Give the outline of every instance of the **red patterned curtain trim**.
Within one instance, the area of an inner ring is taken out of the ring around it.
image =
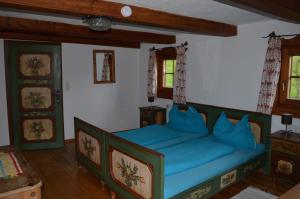
[[[270,37],[268,43],[268,49],[267,49],[265,61],[262,76],[261,85],[257,107],[257,112],[261,112],[267,114],[271,114],[272,112],[274,102],[276,95],[277,87],[280,73],[281,63],[281,39],[278,37]]]
[[[156,98],[157,96],[157,65],[156,54],[155,50],[151,50],[149,54],[148,72],[147,90],[147,97],[152,97]]]
[[[178,46],[180,47],[176,47],[177,54],[176,59],[176,68],[174,77],[173,94],[173,100],[175,103],[182,104],[186,104],[186,95],[185,91],[186,83],[186,48],[183,46]]]

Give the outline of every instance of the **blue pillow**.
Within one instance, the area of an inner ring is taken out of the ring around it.
[[[230,122],[227,118],[224,112],[222,112],[215,124],[213,128],[213,134],[215,137],[222,136],[231,131],[232,131],[235,125]]]
[[[243,116],[243,118],[235,125],[230,122],[226,117],[225,114],[223,116],[221,115],[216,124],[214,128],[214,132],[213,133],[217,140],[218,140],[226,144],[232,145],[233,146],[237,148],[248,149],[256,149],[256,141],[248,121],[248,115]],[[221,127],[221,125],[223,121],[224,127],[223,131]]]
[[[183,112],[178,109],[177,105],[173,105],[173,106],[169,113],[169,121],[167,125],[170,128],[178,131],[182,131],[192,133],[198,133],[204,136],[208,134],[208,130],[202,117],[193,107],[189,107],[187,111]]]

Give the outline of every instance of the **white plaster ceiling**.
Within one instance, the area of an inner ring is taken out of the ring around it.
[[[235,25],[245,24],[250,23],[263,21],[270,20],[270,18],[257,14],[227,5],[211,0],[106,0],[135,6],[144,7],[176,14],[180,15],[193,17],[207,19]]]

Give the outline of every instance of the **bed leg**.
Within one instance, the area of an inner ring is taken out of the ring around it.
[[[111,199],[117,199],[116,194],[115,192],[111,191]]]
[[[78,160],[77,162],[77,166],[79,169],[83,167],[82,166],[79,162]]]
[[[100,181],[101,184],[101,188],[102,190],[105,189],[105,184],[103,180]]]

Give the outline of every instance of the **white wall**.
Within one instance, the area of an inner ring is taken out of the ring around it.
[[[73,44],[67,44],[63,43],[62,48],[63,81],[64,87],[64,113],[65,135],[66,139],[74,138],[73,121],[73,117],[79,117],[98,126],[99,127],[109,131],[114,131],[135,128],[139,126],[138,109],[138,82],[139,50],[137,49],[110,47]],[[104,49],[115,50],[115,58],[116,84],[93,84],[93,49]]]
[[[74,138],[73,116],[78,117],[109,131],[114,131],[135,128],[139,127],[138,98],[138,92],[139,88],[138,83],[139,51],[138,49],[123,48],[100,46],[73,44],[62,43],[62,59],[63,81],[64,121],[65,139],[69,139]],[[104,49],[115,50],[115,60],[116,84],[93,84],[93,49]],[[9,144],[9,140],[7,116],[6,100],[4,58],[3,40],[0,40],[0,117],[0,146]]]
[[[177,44],[188,41],[187,62],[187,81],[186,92],[188,101],[247,110],[255,111],[257,102],[259,89],[267,44],[267,39],[260,38],[275,30],[277,34],[285,34],[300,33],[300,25],[292,24],[273,20],[265,22],[242,25],[238,27],[238,36],[229,38],[211,37],[187,34],[182,34],[177,36]],[[146,80],[148,57],[148,49],[154,45],[142,45],[140,60],[141,67],[140,74],[140,84],[145,86],[140,89],[140,105],[146,105]],[[273,115],[272,122],[272,132],[284,128],[280,123],[280,117]],[[294,119],[292,128],[300,133],[300,120]],[[164,106],[173,102],[161,99],[156,101],[156,104]]]

